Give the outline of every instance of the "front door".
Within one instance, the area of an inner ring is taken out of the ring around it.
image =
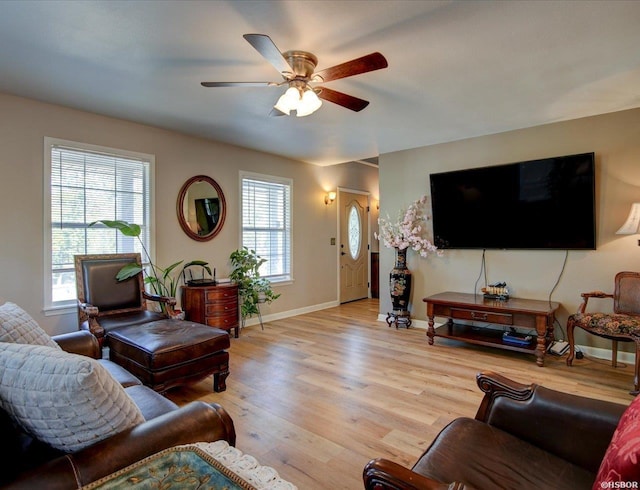
[[[340,302],[343,303],[368,297],[368,277],[369,273],[368,260],[368,195],[344,191],[340,191],[338,201],[341,208],[340,225]]]

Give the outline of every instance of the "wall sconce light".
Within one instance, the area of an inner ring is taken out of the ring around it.
[[[329,205],[329,204],[333,203],[336,198],[336,192],[332,191],[327,194],[326,194],[324,199],[325,205]]]
[[[640,203],[633,203],[630,210],[629,214],[625,222],[622,226],[615,234],[629,235],[636,234],[640,233]],[[640,246],[640,239],[637,244]]]

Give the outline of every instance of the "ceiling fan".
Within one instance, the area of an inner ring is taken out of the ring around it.
[[[368,101],[324,87],[310,85],[327,82],[385,68],[389,65],[383,55],[377,52],[316,72],[314,71],[318,62],[318,58],[314,54],[304,51],[294,50],[281,53],[269,36],[262,34],[244,34],[244,38],[268,61],[276,68],[283,78],[283,82],[201,82],[203,87],[224,87],[241,86],[250,87],[287,85],[288,88],[275,105],[272,114],[277,115],[289,115],[295,110],[298,117],[309,115],[319,108],[322,104],[321,99],[334,103],[356,112],[363,110],[369,103]]]

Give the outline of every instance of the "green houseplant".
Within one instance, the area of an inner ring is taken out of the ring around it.
[[[120,231],[123,235],[137,238],[143,250],[149,265],[148,271],[142,266],[138,264],[132,263],[125,266],[119,271],[116,277],[117,281],[123,281],[135,276],[141,272],[145,275],[144,282],[149,285],[154,293],[158,295],[172,298],[176,298],[177,291],[182,275],[182,271],[186,268],[193,265],[204,267],[210,275],[211,271],[208,262],[200,260],[191,261],[183,265],[182,269],[176,269],[185,261],[181,260],[163,269],[152,262],[149,254],[140,237],[141,229],[139,225],[120,220],[99,220],[89,224],[90,227],[100,223],[109,228],[116,229]],[[164,303],[160,303],[163,312],[169,316],[175,313],[167,311],[167,305]]]
[[[251,250],[246,247],[243,247],[231,253],[230,257],[232,268],[230,275],[230,279],[235,282],[238,286],[241,308],[242,323],[244,327],[245,319],[259,314],[258,307],[259,303],[270,303],[280,296],[273,291],[269,280],[260,276],[259,270],[260,266],[266,262],[266,259],[261,257],[253,250]]]

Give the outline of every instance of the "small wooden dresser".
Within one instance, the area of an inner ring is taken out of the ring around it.
[[[216,285],[202,286],[182,286],[182,308],[185,312],[187,320],[230,331],[235,328],[235,339],[239,334],[238,285],[230,283],[225,283]]]

